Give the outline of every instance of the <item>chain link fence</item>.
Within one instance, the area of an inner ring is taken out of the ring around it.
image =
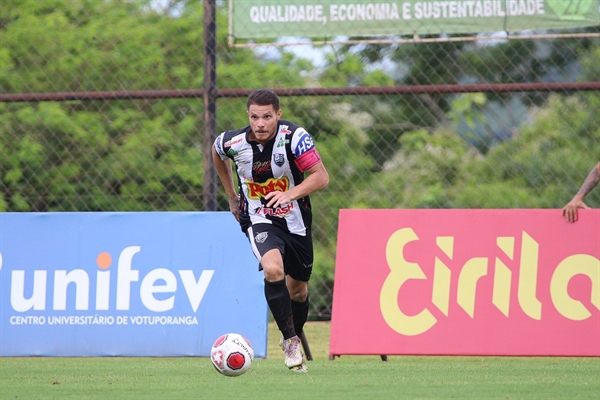
[[[252,88],[269,87],[280,93],[283,116],[305,127],[313,135],[331,178],[330,186],[312,196],[314,211],[315,267],[311,289],[310,319],[330,318],[335,264],[338,210],[342,208],[562,208],[571,198],[600,157],[600,28],[570,29],[571,36],[451,41],[452,35],[429,35],[427,43],[400,36],[395,43],[367,42],[294,46],[285,46],[287,32],[274,32],[278,46],[232,47],[228,45],[228,3],[216,2],[217,132],[246,125],[245,96]],[[5,0],[0,8],[0,212],[100,211],[193,211],[207,209],[203,195],[205,182],[203,5],[200,1],[94,0],[64,1]],[[224,194],[218,190],[217,210],[229,210]],[[598,190],[585,199],[591,207],[600,205]]]

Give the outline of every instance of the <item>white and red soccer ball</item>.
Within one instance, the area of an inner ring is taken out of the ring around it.
[[[214,343],[211,350],[211,361],[216,370],[223,375],[233,377],[241,375],[248,371],[252,364],[254,356],[254,352],[250,341],[241,335],[236,333],[228,333],[218,338]]]

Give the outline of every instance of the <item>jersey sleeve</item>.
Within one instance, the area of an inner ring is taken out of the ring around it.
[[[213,146],[216,151],[216,152],[222,160],[226,159],[228,157],[223,147],[223,143],[224,133],[221,133],[215,140],[213,144]]]
[[[292,150],[295,157],[294,161],[298,168],[303,172],[309,169],[320,162],[321,162],[321,158],[316,148],[313,140],[310,134],[302,128],[298,128],[293,137],[292,142]]]

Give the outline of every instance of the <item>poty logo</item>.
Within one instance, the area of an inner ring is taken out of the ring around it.
[[[283,177],[280,179],[276,179],[272,178],[268,179],[265,183],[258,183],[247,181],[246,182],[248,189],[248,197],[255,200],[265,196],[269,193],[275,191],[284,191],[288,190],[289,186],[289,181],[287,177]]]
[[[132,291],[137,289],[143,304],[149,311],[163,312],[173,309],[179,281],[182,283],[192,310],[196,312],[212,278],[215,270],[203,270],[197,280],[192,270],[178,270],[179,280],[173,271],[165,268],[157,268],[150,271],[144,276],[140,278],[140,271],[132,268],[133,257],[142,250],[140,246],[128,246],[120,253],[116,270],[116,310],[129,310]],[[96,263],[99,269],[95,273],[95,283],[86,270],[80,269],[54,271],[54,284],[52,290],[52,310],[66,310],[68,289],[71,284],[75,286],[75,310],[90,310],[90,286],[95,285],[95,297],[92,301],[94,310],[109,310],[112,291],[115,290],[111,285],[111,269],[113,265],[112,256],[104,251],[97,256]],[[13,270],[11,276],[10,300],[12,308],[19,313],[31,310],[46,310],[47,276],[49,271],[41,269],[33,271],[33,288],[26,284],[26,275],[24,270]],[[163,294],[160,299],[155,296],[158,292]],[[2,267],[2,257],[0,253],[0,270]],[[25,293],[32,293],[28,298]],[[140,282],[139,286],[133,282]]]

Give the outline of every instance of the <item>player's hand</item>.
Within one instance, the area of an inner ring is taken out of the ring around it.
[[[577,198],[573,198],[568,204],[563,207],[562,212],[562,216],[564,216],[567,221],[572,223],[578,221],[578,214],[577,209],[590,209],[581,199]]]
[[[287,192],[278,191],[274,191],[269,193],[264,198],[268,200],[267,207],[276,208],[281,206],[292,202],[292,199]]]
[[[229,204],[230,210],[237,221],[239,222],[239,201],[237,197],[235,198],[230,198],[229,200]]]

